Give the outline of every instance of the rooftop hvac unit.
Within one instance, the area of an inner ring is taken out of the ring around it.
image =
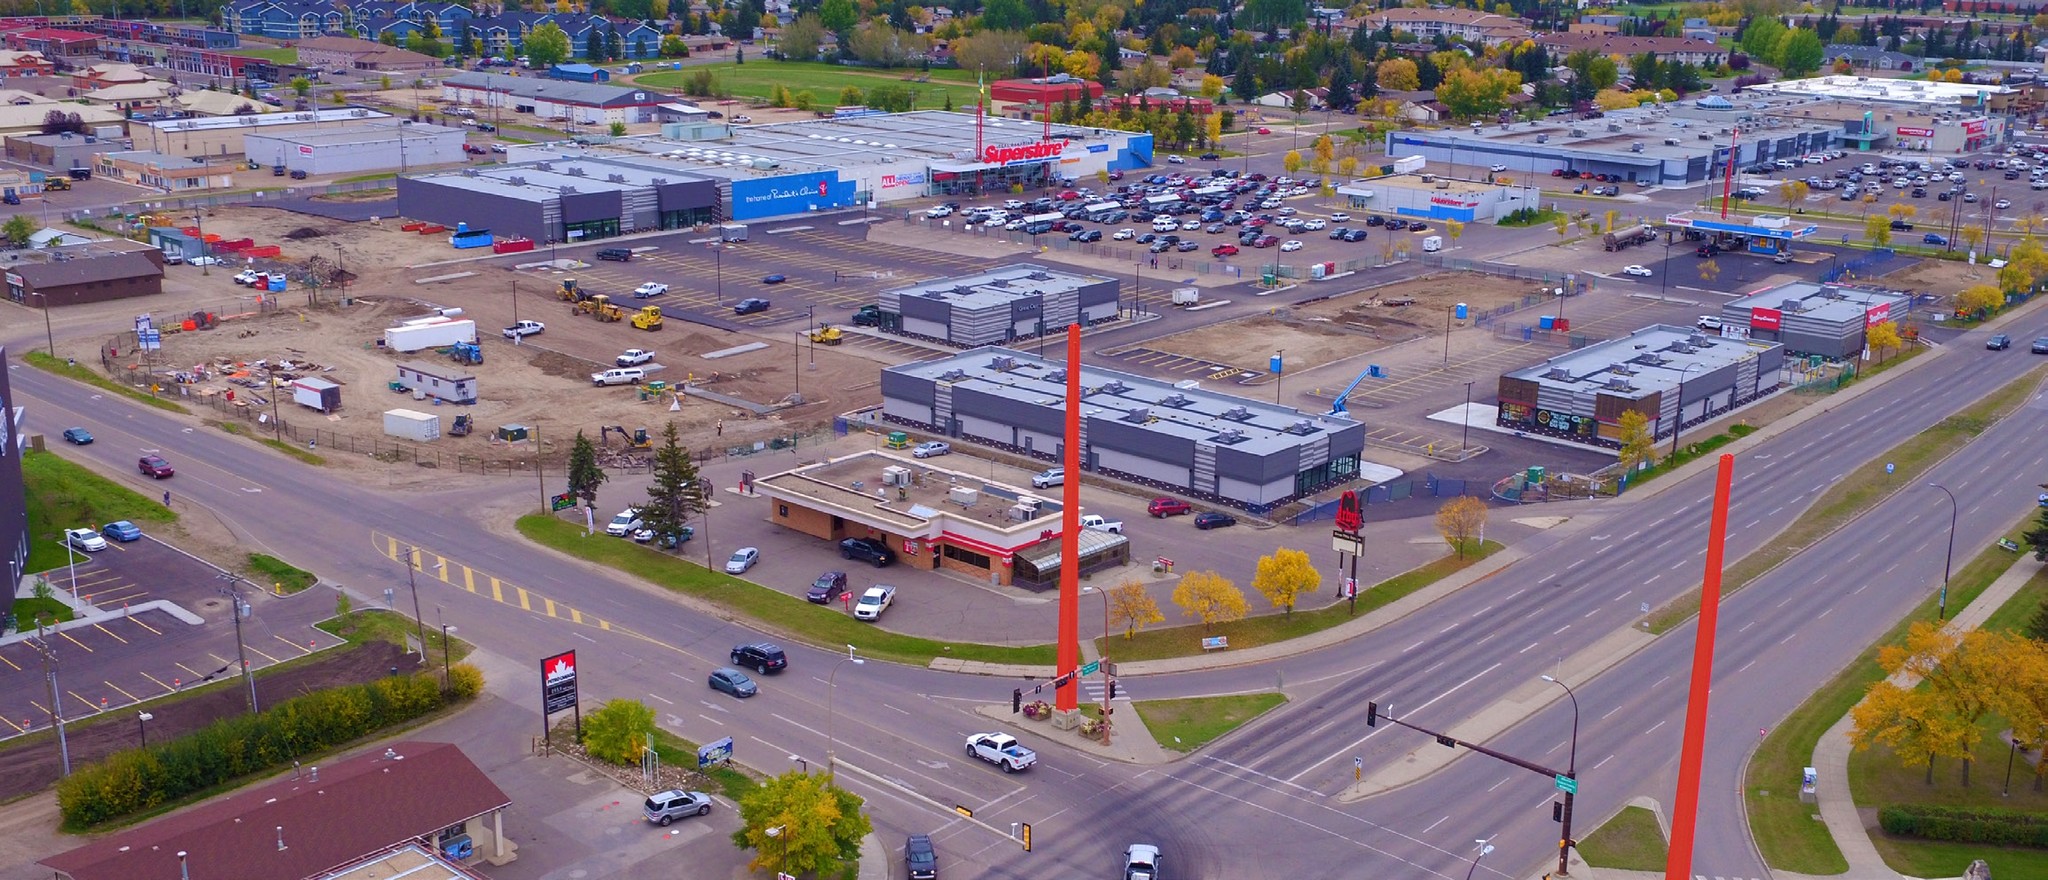
[[[1234,406],[1220,414],[1220,418],[1227,420],[1238,421],[1250,421],[1251,415],[1246,407],[1242,406]]]
[[[554,170],[551,162],[547,162],[543,161],[536,165],[537,170],[546,171],[552,171]]]
[[[1780,310],[1786,312],[1797,312],[1803,310],[1803,302],[1798,299],[1785,299],[1780,306]]]
[[[1232,445],[1243,442],[1246,438],[1242,432],[1233,428],[1223,430],[1209,439],[1213,442],[1223,445]]]
[[[1545,133],[1541,134],[1538,134],[1535,139],[1536,143],[1541,144],[1547,143],[1549,139],[1549,134]]]
[[[1150,420],[1149,408],[1143,407],[1137,407],[1128,411],[1121,420],[1136,424],[1143,424]]]
[[[1099,388],[1102,393],[1117,394],[1121,394],[1129,390],[1129,387],[1117,380],[1112,379]]]
[[[1309,419],[1299,419],[1290,425],[1286,430],[1289,433],[1299,435],[1307,435],[1315,433],[1318,430],[1313,421]]]
[[[1566,369],[1562,367],[1553,367],[1544,373],[1542,378],[1547,380],[1558,381],[1567,380],[1571,378],[1570,372]]]
[[[968,376],[964,370],[954,369],[941,374],[939,378],[941,381],[956,382],[964,380]]]
[[[572,166],[566,169],[564,173],[569,176],[580,177],[587,176],[587,170],[581,167]]]
[[[1607,371],[1620,376],[1629,376],[1634,375],[1638,372],[1625,363],[1618,363],[1610,365]]]
[[[1016,365],[1015,358],[1011,356],[997,356],[992,358],[989,364],[989,368],[996,371],[1003,372],[1015,369]]]
[[[1038,517],[1035,506],[1020,503],[1010,507],[1005,511],[1004,518],[1009,521],[1016,522],[1027,522]]]
[[[1191,400],[1184,395],[1177,393],[1172,393],[1162,398],[1158,401],[1158,405],[1173,408],[1178,408],[1188,406]]]
[[[882,484],[886,486],[909,486],[911,473],[909,469],[903,466],[891,465],[882,469]]]
[[[559,192],[564,195],[574,194],[579,191],[573,186],[568,185],[564,185],[559,188]]]
[[[1616,377],[1611,379],[1603,386],[1606,390],[1615,391],[1626,392],[1635,390],[1635,387],[1625,378]]]
[[[527,179],[522,176],[512,176],[507,181],[513,185],[522,186],[527,184]]]
[[[972,488],[955,486],[948,491],[948,500],[964,507],[972,507],[978,502],[980,491]]]
[[[607,181],[615,183],[626,183],[626,177],[622,174],[608,174]]]
[[[1067,371],[1063,369],[1055,369],[1048,372],[1045,376],[1046,381],[1059,384],[1064,384],[1067,377]]]

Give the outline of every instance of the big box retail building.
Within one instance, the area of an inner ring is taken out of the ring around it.
[[[1538,365],[1502,375],[1498,383],[1499,426],[1613,448],[1620,445],[1620,418],[1630,410],[1647,417],[1654,436],[1668,436],[1684,425],[1695,424],[1777,391],[1784,349],[1776,343],[1735,337],[1706,336],[1696,329],[1656,324],[1620,338],[1554,357]]]
[[[1074,323],[1088,325],[1114,319],[1119,316],[1120,292],[1118,280],[1098,275],[1085,275],[1032,264],[1020,264],[993,269],[976,275],[937,279],[909,287],[885,291],[879,296],[882,329],[935,340],[964,348],[1005,343],[1021,338],[1042,336],[1049,330],[1057,332]]]
[[[1790,353],[1837,360],[1858,357],[1866,347],[1867,329],[1881,323],[1905,320],[1914,299],[1909,293],[1800,281],[1761,290],[1724,304],[1721,311],[1725,332],[1780,343]]]
[[[458,128],[399,120],[396,124],[357,124],[320,130],[281,131],[276,133],[249,132],[243,138],[245,157],[253,163],[316,175],[343,174],[405,169],[410,167],[464,162],[467,156],[462,148],[467,136]]]

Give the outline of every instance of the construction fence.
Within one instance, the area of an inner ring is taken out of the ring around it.
[[[1386,504],[1418,498],[1449,498],[1467,495],[1485,495],[1488,487],[1473,484],[1466,480],[1441,477],[1426,473],[1423,479],[1376,484],[1360,492],[1359,496],[1366,505]],[[1331,498],[1312,505],[1285,520],[1289,525],[1300,525],[1334,518],[1341,498]]]

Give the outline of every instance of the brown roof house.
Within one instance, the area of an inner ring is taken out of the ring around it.
[[[9,300],[31,307],[64,306],[154,295],[162,292],[163,271],[160,251],[146,249],[112,254],[90,254],[67,252],[53,255],[51,262],[18,264],[6,268],[4,278]]]
[[[461,848],[464,836],[502,841],[502,813],[511,801],[458,747],[447,743],[406,741],[306,770],[270,784],[241,790],[38,862],[68,880],[135,880],[139,878],[234,878],[238,880],[305,880],[400,851],[432,846],[435,854]],[[499,843],[478,848],[506,855]]]
[[[415,71],[436,69],[444,66],[440,60],[428,55],[369,40],[338,36],[323,36],[299,41],[296,45],[301,65],[327,70]]]

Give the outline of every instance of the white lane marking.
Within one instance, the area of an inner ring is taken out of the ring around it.
[[[1319,766],[1338,757],[1352,755],[1368,738],[1394,725],[1389,726],[1376,728],[1352,742],[1309,765],[1294,775],[1286,778],[1286,782],[1292,782],[1309,773]],[[1412,715],[1420,712],[1437,702],[1448,697],[1482,677],[1500,668],[1504,664],[1497,662],[1453,686],[1408,712]]]

